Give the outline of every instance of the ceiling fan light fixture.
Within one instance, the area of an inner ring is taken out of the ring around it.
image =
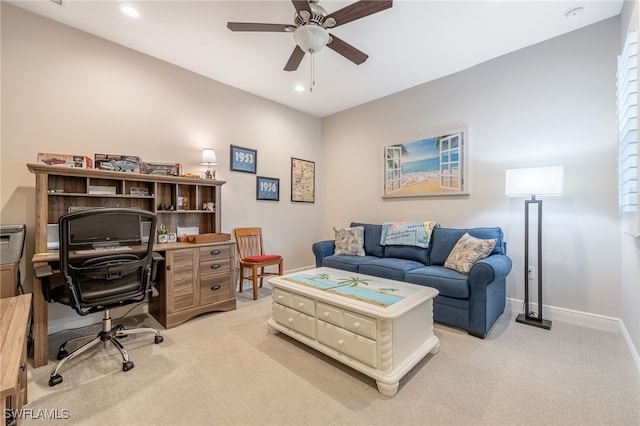
[[[309,24],[298,27],[294,32],[293,36],[295,43],[304,51],[310,53],[315,53],[321,50],[329,41],[329,35],[326,29],[320,26],[313,24]]]

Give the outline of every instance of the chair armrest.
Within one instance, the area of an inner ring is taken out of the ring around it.
[[[160,254],[156,252],[152,252],[152,257],[151,274],[150,281],[151,283],[155,283],[157,276],[158,264],[166,259]]]
[[[50,278],[53,274],[53,270],[51,265],[46,265],[35,268],[34,273],[35,277],[40,280],[41,284],[42,293],[44,298],[48,302],[52,302],[51,293],[51,285]]]
[[[321,267],[323,258],[334,254],[335,246],[335,240],[326,240],[317,242],[312,245],[312,249],[315,259],[316,267]]]
[[[512,261],[508,256],[504,255],[494,254],[478,261],[471,269],[469,276],[469,283],[472,289],[475,286],[485,286],[496,280],[505,279],[511,270],[512,266]]]

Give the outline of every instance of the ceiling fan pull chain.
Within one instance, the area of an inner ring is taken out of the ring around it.
[[[310,51],[311,72],[311,77],[310,92],[313,92],[313,86],[315,85],[314,66],[314,56],[315,56],[313,51]]]

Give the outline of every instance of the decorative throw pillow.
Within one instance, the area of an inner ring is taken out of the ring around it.
[[[335,235],[335,244],[334,255],[346,255],[365,256],[364,245],[364,226],[355,226],[357,227],[345,228],[333,228]]]
[[[445,261],[444,267],[455,270],[461,273],[468,275],[473,265],[480,260],[488,256],[492,251],[496,243],[497,239],[490,239],[486,240],[475,238],[466,232],[457,242]]]

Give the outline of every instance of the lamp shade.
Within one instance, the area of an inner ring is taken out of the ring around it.
[[[299,47],[304,51],[308,53],[312,53],[320,51],[325,46],[329,40],[329,35],[326,29],[320,26],[313,24],[308,24],[298,27],[295,31],[293,35],[294,40]]]
[[[505,194],[509,196],[557,196],[562,195],[564,183],[564,170],[562,166],[550,166],[546,167],[525,168],[513,169],[507,169],[505,176]]]
[[[203,165],[217,165],[217,158],[216,154],[214,150],[210,148],[207,148],[202,150],[201,163]]]

